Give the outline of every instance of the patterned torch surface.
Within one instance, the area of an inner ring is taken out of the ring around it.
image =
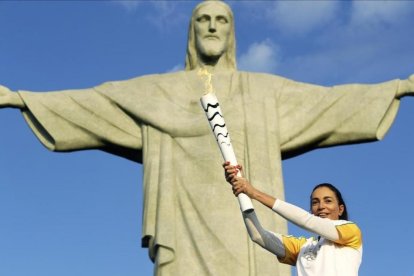
[[[200,101],[209,122],[211,128],[221,152],[224,160],[229,162],[233,165],[237,165],[237,161],[231,142],[230,136],[228,132],[224,118],[217,98],[215,94],[210,92],[201,97]],[[243,194],[239,194],[238,197],[240,207],[243,212],[254,208],[250,199],[247,195]],[[237,176],[241,176],[240,171]]]

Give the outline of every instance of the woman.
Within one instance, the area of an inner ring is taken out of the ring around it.
[[[256,200],[268,207],[286,219],[299,226],[318,235],[318,238],[310,238],[286,236],[263,229],[253,210],[243,213],[245,225],[252,240],[277,256],[280,262],[297,266],[297,275],[334,276],[347,276],[358,275],[358,271],[362,257],[362,242],[361,231],[355,223],[348,221],[347,208],[340,192],[332,185],[327,183],[319,184],[313,189],[310,200],[311,214],[300,208],[273,197],[254,188],[245,178],[237,177],[237,171],[242,170],[242,166],[232,166],[227,162],[223,164],[225,171],[226,179],[232,186],[233,192],[236,196],[243,192],[252,199]]]

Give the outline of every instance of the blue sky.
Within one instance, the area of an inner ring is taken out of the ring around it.
[[[62,154],[49,152],[34,137],[17,110],[2,109],[0,116],[0,275],[15,276],[152,275],[152,267],[145,250],[140,248],[142,199],[141,166],[99,151],[88,151]],[[163,73],[183,68],[188,21],[196,2],[188,1],[117,1],[42,1],[1,1],[0,6],[0,83],[14,90],[44,91],[92,87],[108,80],[119,80],[152,73]],[[231,3],[235,14],[239,69],[277,74],[297,80],[325,85],[348,83],[373,83],[407,77],[414,72],[414,1],[240,1]],[[398,115],[388,135],[380,142],[318,150],[284,162],[286,200],[307,209],[309,192],[315,184],[327,181],[334,183],[343,191],[352,219],[361,226],[364,236],[364,256],[359,275],[414,275],[412,248],[414,244],[413,200],[414,188],[414,98],[404,98]],[[308,234],[291,225],[289,232],[296,235]]]

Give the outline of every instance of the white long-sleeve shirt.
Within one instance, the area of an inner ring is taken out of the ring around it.
[[[298,207],[277,199],[272,209],[281,216],[304,229],[317,234],[320,238],[310,238],[287,236],[272,232],[267,230],[262,227],[254,211],[243,213],[245,223],[250,236],[254,242],[273,253],[277,256],[280,262],[297,266],[297,272],[299,276],[353,276],[358,275],[358,271],[362,258],[362,240],[361,231],[355,223],[343,220],[332,220],[315,216]]]

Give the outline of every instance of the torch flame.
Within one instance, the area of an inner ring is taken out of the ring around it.
[[[205,93],[204,95],[209,93],[213,93],[212,78],[213,73],[212,75],[206,68],[200,68],[198,72],[198,75],[201,77],[206,77],[205,82]]]

